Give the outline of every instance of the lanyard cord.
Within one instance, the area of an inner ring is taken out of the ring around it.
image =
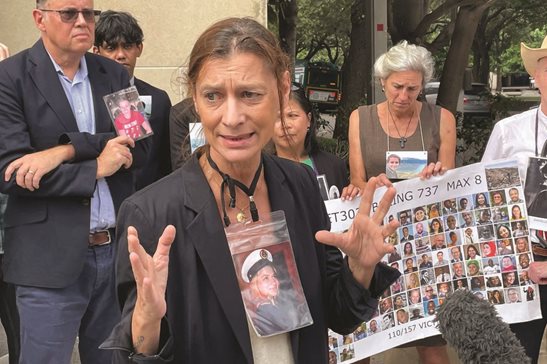
[[[418,123],[420,131],[421,140],[422,146],[422,150],[425,151],[425,147],[423,134],[420,115],[418,115]],[[388,117],[387,130],[386,138],[387,142],[387,151],[390,151],[390,144],[389,125],[389,119]],[[405,140],[405,144],[406,142],[408,140]],[[388,103],[388,107],[389,109],[389,105]],[[408,132],[408,127],[407,130]]]
[[[208,150],[206,154],[209,163],[212,168],[219,173],[222,178],[221,189],[221,205],[223,213],[223,218],[225,226],[228,227],[231,223],[231,222],[227,214],[224,197],[225,187],[228,186],[229,196],[230,194],[230,200],[229,204],[230,208],[236,208],[236,196],[235,187],[237,187],[245,193],[249,198],[249,207],[253,223],[254,222],[258,221],[259,217],[258,212],[254,198],[254,194],[263,166],[262,155],[261,158],[260,163],[256,171],[250,186],[248,187],[238,180],[232,178],[227,174],[223,173],[212,159]]]
[[[535,156],[538,157],[538,133],[539,115],[538,117],[539,111],[539,106],[536,112],[535,129]]]

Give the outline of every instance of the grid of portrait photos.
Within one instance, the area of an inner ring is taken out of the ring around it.
[[[398,281],[385,291],[380,300],[378,316],[367,324],[376,328],[370,334],[415,320],[434,315],[448,294],[457,289],[464,288],[471,290],[477,296],[495,305],[531,301],[536,296],[535,287],[527,274],[531,258],[529,232],[525,215],[526,209],[522,200],[523,192],[520,186],[502,188],[446,200],[398,212],[401,227],[387,239],[395,246],[395,251],[384,259],[387,264],[399,270],[402,274]],[[395,218],[392,214],[387,220]]]
[[[523,190],[516,168],[485,168],[488,190],[470,195],[464,195],[405,210],[386,216],[386,223],[397,218],[401,226],[386,240],[396,248],[393,253],[385,256],[382,261],[401,272],[399,279],[380,297],[378,310],[371,320],[362,324],[353,334],[342,336],[331,333],[329,337],[329,349],[343,362],[341,352],[358,341],[391,328],[435,315],[438,308],[450,293],[458,289],[468,289],[478,297],[497,305],[537,300],[537,286],[530,280],[528,271],[532,256]]]

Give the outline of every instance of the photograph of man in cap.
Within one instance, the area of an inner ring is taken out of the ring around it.
[[[256,249],[249,254],[245,259],[241,268],[241,275],[242,279],[247,285],[244,293],[248,299],[250,306],[247,311],[257,332],[261,336],[267,336],[291,330],[295,328],[299,323],[298,302],[290,299],[294,292],[281,292],[286,290],[281,290],[278,275],[278,269],[274,263],[272,255],[267,249]]]
[[[495,125],[483,155],[482,162],[490,162],[494,160],[506,158],[517,159],[519,163],[519,171],[521,176],[526,176],[529,158],[539,156],[547,138],[547,36],[539,48],[533,48],[521,42],[521,54],[524,67],[530,76],[533,77],[540,94],[541,100],[538,108],[531,109],[499,121]],[[539,283],[543,318],[547,315],[547,259],[547,241],[540,237],[545,236],[545,231],[530,231],[531,239],[535,245],[543,250],[535,248],[533,252],[542,253],[536,255],[536,262],[530,265],[529,275],[532,280]],[[543,332],[547,323],[544,319],[509,325],[524,347],[528,356],[535,362],[538,360]],[[525,188],[525,196],[529,196]]]

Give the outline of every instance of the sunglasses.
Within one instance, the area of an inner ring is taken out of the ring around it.
[[[87,9],[79,10],[71,8],[67,9],[58,10],[52,9],[37,9],[43,12],[54,12],[58,13],[62,22],[67,23],[74,23],[77,19],[81,13],[85,21],[89,23],[94,23],[98,20],[101,13],[101,10]]]

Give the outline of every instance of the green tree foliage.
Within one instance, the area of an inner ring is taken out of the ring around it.
[[[468,66],[474,66],[475,81],[487,80],[488,71],[497,69],[503,73],[522,70],[519,46],[521,41],[538,46],[546,32],[547,4],[546,0],[386,0],[388,5],[388,29],[393,43],[403,39],[422,45],[432,52],[436,60],[436,77],[444,76],[450,78],[448,84],[453,85],[462,83],[464,69]],[[350,38],[352,23],[352,7],[356,10],[356,5],[365,0],[270,0],[271,8],[275,8],[276,4],[291,1],[297,1],[298,15],[296,42],[296,54],[299,59],[330,61],[339,65],[344,70],[349,58],[356,56],[350,50]],[[342,96],[342,103],[347,109],[343,116],[339,113],[337,120],[337,135],[343,138],[347,137],[347,118],[354,101],[343,103],[346,97],[363,99],[363,95],[350,95],[346,91]],[[440,90],[439,99],[446,105],[455,105],[457,97],[449,92],[450,88]],[[342,83],[348,83],[348,76],[353,82],[355,75],[350,72],[344,72]],[[370,77],[358,82],[367,83],[371,81]],[[365,90],[366,85],[351,88]],[[478,23],[477,33],[468,30],[476,28]],[[455,46],[459,49],[450,51]],[[412,4],[412,11],[408,10]]]
[[[296,46],[298,59],[329,61],[340,66],[343,64],[344,58],[349,47],[350,20],[350,11],[352,0],[298,0],[298,4],[299,20],[297,26],[297,37]]]
[[[543,26],[542,28],[538,28],[521,33],[520,37],[514,36],[513,42],[508,42],[509,46],[499,55],[499,63],[496,64],[500,72],[504,74],[506,73],[519,72],[525,72],[520,53],[520,42],[524,42],[527,46],[535,48],[540,47],[547,33],[547,26]],[[492,53],[492,57],[495,61],[496,55]]]
[[[528,42],[533,41],[534,37],[533,31],[544,27],[547,10],[547,3],[543,0],[499,0],[485,12],[479,24],[473,45],[473,56],[470,62],[473,67],[473,73],[475,80],[482,82],[488,82],[489,71],[495,71],[499,74],[505,74],[515,72],[524,72],[520,58],[520,41]]]

